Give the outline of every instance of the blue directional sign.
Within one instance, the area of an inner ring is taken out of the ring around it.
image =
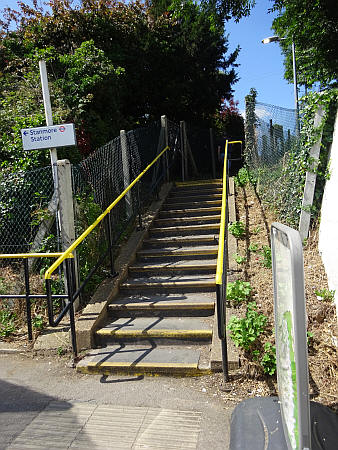
[[[76,140],[74,124],[60,124],[62,125],[57,125],[34,128],[22,129],[21,132],[24,150],[47,149],[51,148],[68,146],[72,146],[76,145]]]

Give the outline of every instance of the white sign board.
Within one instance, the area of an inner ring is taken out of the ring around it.
[[[76,140],[74,124],[60,124],[62,125],[57,125],[34,128],[21,129],[21,132],[24,150],[48,149],[57,147],[72,146],[76,145]]]
[[[289,450],[303,450],[311,448],[310,439],[310,418],[308,386],[308,371],[306,331],[304,283],[303,255],[301,238],[298,232],[284,225],[274,222],[271,227],[272,260],[273,264],[274,298],[277,375],[278,389],[284,432],[287,444]]]

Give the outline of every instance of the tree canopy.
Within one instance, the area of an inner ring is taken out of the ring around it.
[[[137,1],[126,4],[111,0],[83,0],[74,4],[69,0],[50,0],[48,9],[40,7],[38,0],[32,0],[32,7],[20,1],[18,11],[7,9],[3,14],[5,18],[0,25],[0,159],[21,168],[20,155],[21,150],[19,130],[24,127],[44,125],[44,117],[39,85],[38,60],[43,58],[47,61],[55,122],[75,121],[80,139],[80,150],[87,152],[117,135],[120,130],[143,125],[165,114],[173,120],[185,120],[210,126],[223,100],[231,97],[233,83],[237,80],[235,71],[238,48],[228,55],[228,44],[224,32],[225,20],[232,15],[239,18],[248,13],[252,1],[242,0],[204,1],[197,3],[191,0],[178,1],[156,0],[144,4]],[[31,162],[35,166],[41,156],[33,152]]]
[[[297,70],[299,77],[299,83],[311,86],[317,81],[324,87],[337,82],[338,54],[338,12],[336,0],[274,0],[273,11],[278,11],[278,16],[273,22],[273,28],[278,36],[285,38],[281,43],[282,48],[285,55],[285,78],[290,81],[292,80],[292,67],[291,42],[294,41],[296,50]]]

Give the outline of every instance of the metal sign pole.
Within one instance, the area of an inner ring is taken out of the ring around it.
[[[40,74],[42,89],[44,108],[45,112],[46,124],[48,126],[52,126],[53,124],[52,112],[50,98],[47,74],[46,63],[43,59],[39,63]],[[50,156],[52,168],[54,184],[54,188],[57,193],[58,182],[57,171],[57,152],[56,148],[50,148]]]

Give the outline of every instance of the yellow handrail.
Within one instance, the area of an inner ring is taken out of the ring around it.
[[[227,188],[227,162],[228,146],[229,144],[240,143],[242,144],[242,141],[230,141],[226,140],[224,157],[223,176],[222,202],[221,211],[221,216],[219,238],[219,242],[217,262],[216,276],[215,283],[221,286],[222,282],[223,271],[224,249],[225,230],[226,222],[225,224],[226,216],[226,210]]]
[[[8,254],[0,254],[0,258],[7,259],[18,259],[48,257],[58,257],[62,255],[64,253],[58,252],[56,253],[28,253]],[[71,252],[68,256],[68,258],[73,258],[74,256]]]
[[[117,197],[97,219],[69,246],[53,264],[49,267],[45,273],[45,279],[50,279],[52,274],[57,268],[67,257],[70,253],[74,251],[77,247],[93,230],[104,218],[116,205],[127,193],[140,179],[156,162],[170,147],[166,146],[156,158],[137,176],[121,194]]]

